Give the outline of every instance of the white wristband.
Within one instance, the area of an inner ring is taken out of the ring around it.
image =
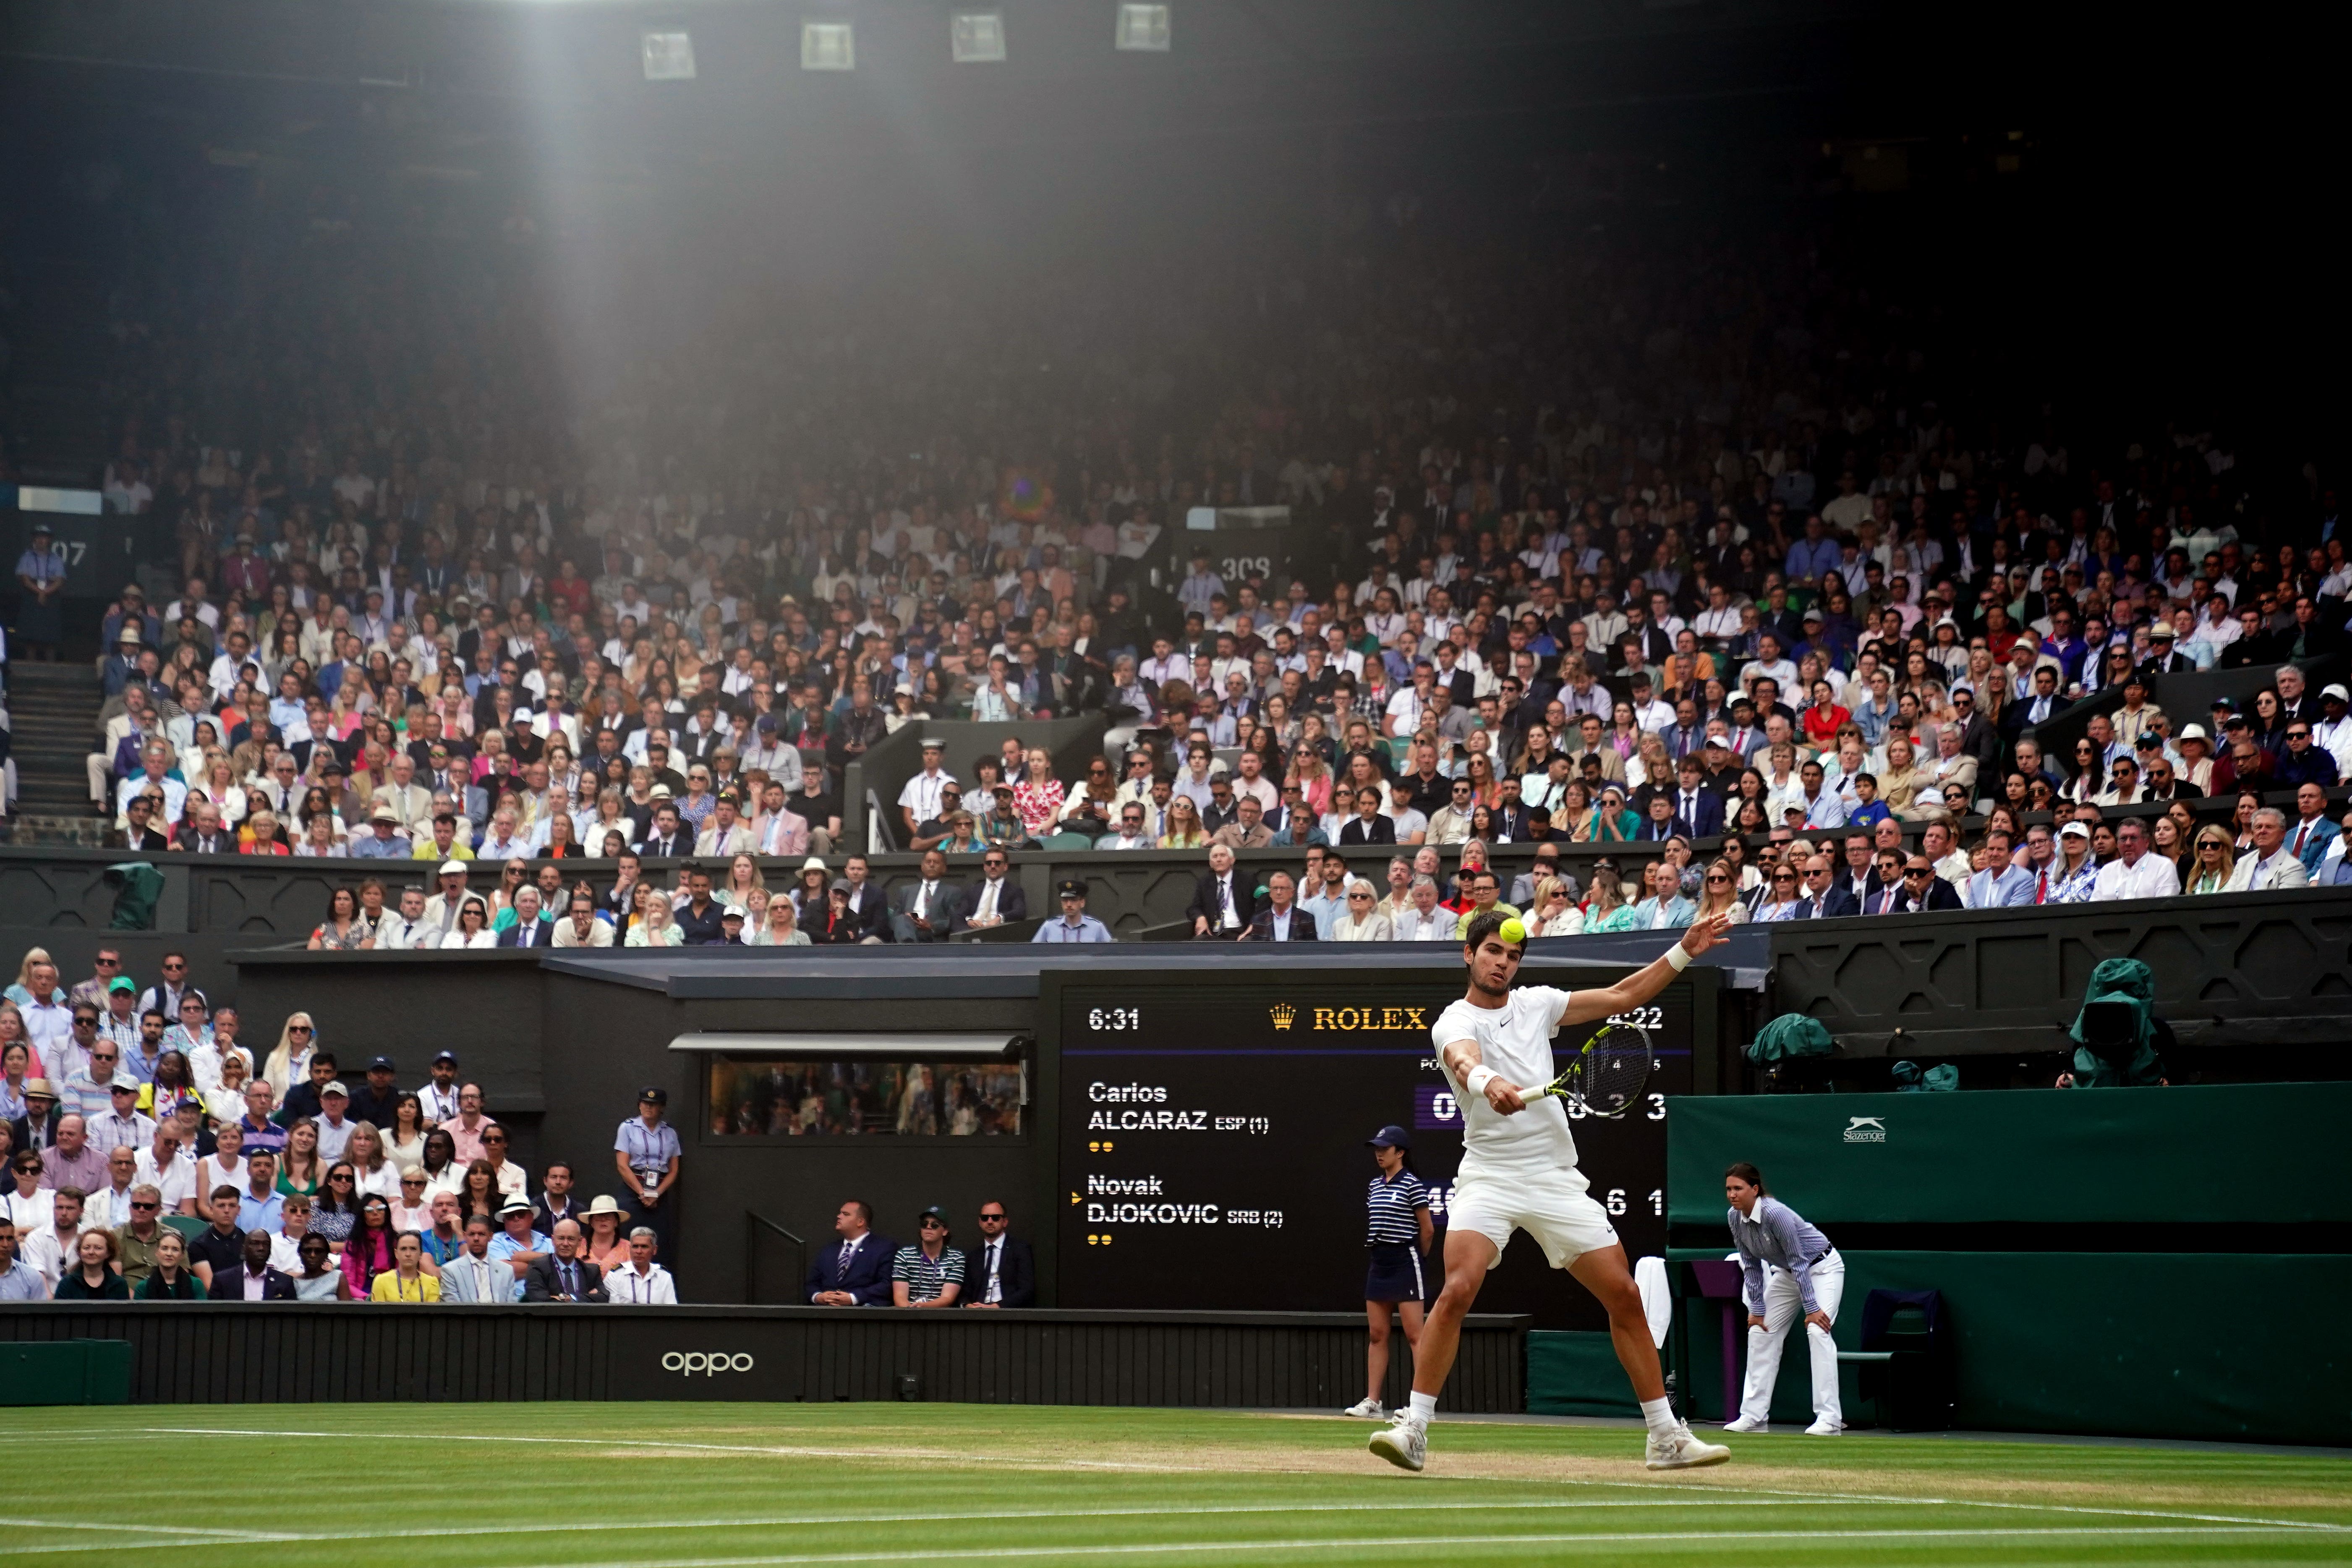
[[[1465,1087],[1470,1093],[1483,1098],[1487,1084],[1500,1075],[1483,1063],[1473,1068],[1465,1078]]]
[[[1678,973],[1686,969],[1693,961],[1692,954],[1678,942],[1664,955],[1671,969]]]

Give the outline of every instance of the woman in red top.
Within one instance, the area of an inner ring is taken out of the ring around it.
[[[1839,728],[1852,720],[1852,712],[1836,703],[1831,684],[1825,679],[1814,682],[1811,688],[1813,701],[1801,717],[1807,740],[1817,749],[1826,749],[1834,743]]]
[[[1022,819],[1025,830],[1034,837],[1049,833],[1066,801],[1065,785],[1054,775],[1051,754],[1042,748],[1031,748],[1026,754],[1026,776],[1015,783],[1013,804]]]
[[[256,856],[291,856],[290,847],[283,841],[275,814],[265,807],[249,814],[240,836],[239,854]]]

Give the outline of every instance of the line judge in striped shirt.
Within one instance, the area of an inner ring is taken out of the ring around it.
[[[1402,1127],[1390,1124],[1368,1140],[1380,1172],[1369,1183],[1367,1244],[1370,1258],[1365,1292],[1369,1328],[1366,1397],[1344,1415],[1384,1420],[1389,1414],[1380,1395],[1388,1368],[1391,1311],[1400,1321],[1409,1348],[1418,1348],[1426,1291],[1423,1260],[1434,1238],[1427,1189],[1410,1164],[1410,1137]]]

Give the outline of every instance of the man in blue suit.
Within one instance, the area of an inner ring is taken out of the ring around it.
[[[539,889],[529,882],[516,889],[514,897],[514,922],[498,935],[495,945],[502,948],[551,946],[552,942],[552,923],[542,916]]]
[[[1674,831],[1694,839],[1716,837],[1723,832],[1725,817],[1722,797],[1703,784],[1704,768],[1696,754],[1686,755],[1677,765],[1677,783],[1674,796]]]
[[[840,1241],[820,1250],[808,1274],[805,1295],[813,1305],[846,1307],[883,1305],[891,1301],[891,1277],[896,1244],[872,1231],[870,1206],[859,1199],[845,1200],[836,1214],[835,1229]]]
[[[1822,919],[1858,916],[1861,912],[1859,902],[1851,890],[1836,885],[1831,859],[1827,854],[1816,854],[1804,862],[1803,876],[1804,895],[1799,900],[1793,918]]]

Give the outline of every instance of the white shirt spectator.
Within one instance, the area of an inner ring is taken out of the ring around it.
[[[2179,872],[2169,860],[2155,854],[2143,854],[2137,865],[2130,865],[2120,856],[2101,868],[2094,882],[2090,901],[2108,901],[2131,899],[2176,897],[2180,891]]]
[[[159,1189],[163,1210],[167,1215],[180,1213],[180,1205],[194,1197],[197,1163],[184,1149],[177,1153],[169,1166],[157,1166],[152,1145],[138,1154],[135,1182],[153,1184]]]
[[[164,797],[162,816],[152,824],[159,832],[166,824],[179,821],[187,795],[187,786],[178,779],[169,776],[151,782],[143,771],[120,781],[117,790],[117,816],[119,821],[127,822],[129,803],[151,789],[161,791]]]
[[[648,1263],[641,1274],[633,1262],[614,1268],[605,1275],[605,1284],[609,1305],[677,1305],[673,1278],[657,1263]]]
[[[318,1131],[318,1152],[321,1163],[330,1163],[342,1159],[355,1128],[355,1123],[347,1116],[338,1123],[322,1114],[311,1119]]]
[[[943,789],[959,782],[943,769],[921,771],[909,778],[902,789],[898,803],[902,807],[912,811],[917,824],[938,819]]]

